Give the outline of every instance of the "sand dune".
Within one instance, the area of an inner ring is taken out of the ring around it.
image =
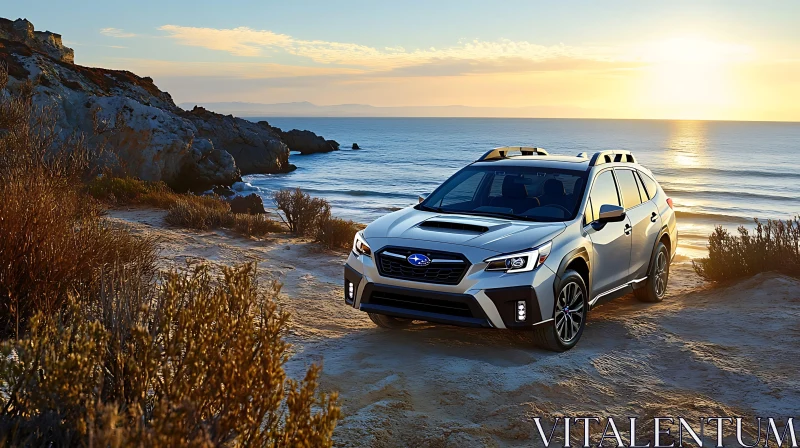
[[[800,378],[793,363],[800,355],[798,320],[800,316],[800,281],[775,274],[763,274],[727,287],[710,289],[694,273],[687,261],[673,265],[668,296],[662,304],[641,304],[628,295],[592,311],[581,343],[568,353],[556,354],[534,349],[525,332],[477,330],[419,323],[407,330],[391,331],[376,328],[363,314],[344,306],[340,289],[343,255],[320,253],[312,243],[284,236],[269,240],[244,239],[222,232],[195,232],[169,228],[163,224],[163,212],[144,209],[112,210],[108,219],[126,223],[138,231],[161,236],[164,267],[178,266],[192,259],[227,265],[252,260],[259,261],[263,280],[279,279],[285,284],[280,302],[293,313],[291,339],[296,353],[286,368],[296,378],[310,362],[324,362],[323,389],[339,390],[344,414],[335,435],[338,446],[532,446],[539,440],[532,418],[565,415],[637,416],[645,418],[662,415],[693,417],[717,415],[754,416],[796,416],[800,408]]]

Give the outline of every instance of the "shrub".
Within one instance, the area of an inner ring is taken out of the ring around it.
[[[800,277],[800,217],[787,220],[769,220],[765,223],[755,219],[756,228],[753,235],[743,226],[738,228],[738,236],[733,235],[721,227],[717,227],[709,237],[708,256],[693,263],[696,272],[705,279],[715,281],[736,279],[767,271],[776,271],[795,276]]]
[[[352,246],[355,233],[359,231],[363,226],[351,220],[346,220],[334,217],[330,217],[320,221],[316,236],[316,241],[320,243],[326,248],[334,250],[340,249],[349,250]]]
[[[98,300],[76,299],[58,319],[35,316],[29,337],[0,345],[0,379],[6,383],[8,394],[0,395],[0,432],[10,445],[185,446],[332,446],[331,437],[339,412],[335,395],[317,393],[318,366],[311,366],[301,383],[287,378],[283,367],[288,359],[288,345],[283,339],[288,315],[277,309],[275,299],[280,287],[258,289],[254,264],[224,269],[222,278],[211,277],[208,266],[200,266],[183,273],[170,273],[156,286],[141,282],[138,274],[119,269],[109,278],[107,292]]]
[[[330,218],[330,205],[326,200],[319,198],[313,198],[309,195],[298,188],[291,190],[281,190],[274,193],[273,198],[277,208],[283,213],[282,218],[292,233],[303,236],[310,236],[315,235],[320,223]]]
[[[0,335],[17,334],[25,329],[27,320],[36,312],[54,313],[58,311],[69,293],[78,292],[88,294],[97,288],[98,271],[107,266],[119,264],[134,264],[149,270],[155,270],[156,254],[154,239],[134,236],[127,230],[113,225],[101,219],[101,210],[86,200],[73,185],[62,179],[33,174],[0,183],[0,225],[0,271]]]

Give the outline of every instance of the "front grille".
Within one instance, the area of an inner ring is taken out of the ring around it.
[[[369,298],[369,304],[389,306],[402,309],[433,313],[462,317],[474,317],[468,305],[464,303],[445,300],[422,298],[401,294],[378,291],[374,291]]]
[[[377,253],[377,263],[380,274],[386,277],[421,282],[451,285],[455,285],[459,283],[471,264],[463,255],[452,253],[409,248],[387,247]],[[411,265],[405,257],[416,253],[423,254],[433,260],[428,266],[420,267]],[[401,254],[402,258],[397,256]]]

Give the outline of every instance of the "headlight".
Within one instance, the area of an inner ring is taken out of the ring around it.
[[[364,239],[362,231],[360,231],[355,234],[353,245],[353,251],[357,256],[362,255],[371,256],[371,249]]]
[[[507,273],[529,272],[542,265],[549,255],[552,247],[552,242],[548,242],[530,250],[521,252],[494,257],[484,260],[487,264],[486,271],[503,271]]]

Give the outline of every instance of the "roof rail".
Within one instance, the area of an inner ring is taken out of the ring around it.
[[[531,155],[541,155],[546,156],[550,154],[543,148],[529,147],[511,147],[508,146],[502,147],[495,148],[487,152],[477,160],[480,161],[509,158],[509,152],[519,152],[522,156]]]
[[[605,151],[596,152],[592,157],[589,166],[595,166],[607,163],[619,162],[630,163],[638,163],[630,151],[624,150],[607,150]]]

